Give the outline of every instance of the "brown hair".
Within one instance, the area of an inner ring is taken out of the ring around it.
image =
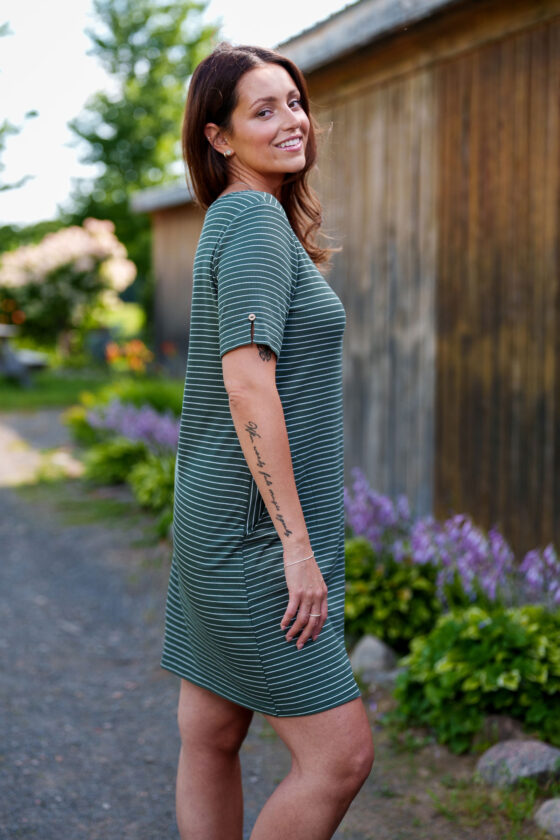
[[[276,63],[288,72],[300,92],[302,107],[310,120],[305,167],[299,172],[286,175],[279,198],[294,231],[312,260],[317,264],[328,262],[330,250],[318,246],[315,240],[322,222],[321,204],[308,182],[308,173],[315,163],[317,155],[316,130],[310,114],[307,86],[302,73],[292,61],[271,50],[250,46],[232,46],[223,42],[197,66],[190,83],[182,132],[182,147],[195,195],[204,210],[221,194],[228,184],[228,166],[223,156],[216,152],[205,137],[204,130],[207,123],[214,123],[226,131],[229,127],[231,115],[237,104],[237,83],[246,72],[264,63]]]

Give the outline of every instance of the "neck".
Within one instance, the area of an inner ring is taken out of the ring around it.
[[[267,179],[257,174],[230,169],[228,173],[228,189],[237,185],[241,185],[253,190],[270,193],[277,198],[279,197],[284,176],[282,175],[277,178],[271,179]]]

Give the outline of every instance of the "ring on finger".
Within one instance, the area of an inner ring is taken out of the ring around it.
[[[317,614],[310,614],[309,617],[321,617],[321,613]]]

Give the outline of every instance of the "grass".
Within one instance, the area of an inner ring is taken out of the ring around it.
[[[150,391],[159,390],[163,396],[168,398],[177,392],[178,396],[174,401],[180,404],[183,384],[182,379],[171,378],[165,373],[142,375],[112,372],[103,367],[86,367],[82,368],[54,368],[39,372],[32,377],[32,384],[28,387],[22,387],[19,383],[0,376],[0,411],[31,411],[43,408],[66,408],[79,402],[82,394],[88,392],[95,394],[109,386],[115,386],[115,394],[121,386],[141,393],[144,382]]]
[[[102,523],[108,526],[120,527],[124,523],[131,525],[146,519],[146,515],[139,507],[133,498],[121,498],[104,495],[100,495],[99,491],[86,485],[80,480],[46,480],[32,484],[20,485],[16,488],[18,493],[29,502],[37,504],[48,503],[60,517],[62,524],[67,527]]]
[[[456,825],[466,826],[475,828],[492,826],[501,840],[526,840],[530,837],[535,839],[548,837],[545,833],[538,830],[532,818],[538,804],[543,800],[560,796],[560,781],[553,781],[543,784],[530,779],[523,780],[514,787],[502,789],[489,787],[480,781],[472,780],[454,780],[447,775],[441,781],[444,790],[443,794],[427,791],[437,812]]]
[[[0,404],[2,411],[25,410],[35,410],[43,408],[61,408],[69,406],[77,402],[82,392],[86,390],[95,391],[110,381],[107,372],[93,369],[84,371],[75,370],[67,371],[48,370],[37,373],[32,380],[32,384],[28,387],[23,387],[16,382],[0,377]]]

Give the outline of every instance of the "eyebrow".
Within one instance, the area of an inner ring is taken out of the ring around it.
[[[264,104],[268,103],[272,103],[276,101],[278,97],[271,96],[259,98],[252,103],[250,107],[252,108],[259,104],[264,103]],[[299,91],[294,87],[287,95],[287,99],[295,95],[300,96]]]

